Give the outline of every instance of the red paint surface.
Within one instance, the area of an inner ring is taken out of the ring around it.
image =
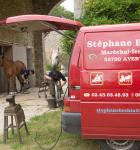
[[[77,100],[79,98],[81,117],[82,121],[82,132],[83,138],[100,138],[129,139],[140,139],[140,42],[140,24],[129,24],[127,25],[111,25],[107,26],[87,27],[82,27],[77,38],[73,51],[71,59],[70,68],[69,90],[70,96],[75,95]],[[128,44],[121,46],[103,46],[95,44],[101,41],[101,43],[105,42],[109,42],[109,40],[112,42],[120,42],[124,41]],[[70,87],[75,85],[79,85],[81,90],[75,90]],[[92,41],[95,45],[91,46],[87,46],[88,41]],[[107,54],[105,50],[109,52],[114,51],[116,52],[121,51],[120,53]],[[119,54],[125,51],[125,54]],[[70,102],[74,104],[74,100]],[[76,108],[79,110],[79,107]]]
[[[68,19],[58,17],[43,15],[19,15],[21,16],[17,16],[9,17],[4,20],[0,21],[0,25],[3,25],[3,21],[5,22],[4,26],[5,25],[9,26],[10,29],[21,31],[18,29],[25,27],[29,29],[26,31],[51,31],[52,29],[48,27],[48,25],[46,24],[45,26],[45,23],[49,23],[50,26],[50,24],[52,25],[54,29],[59,30],[77,30],[83,25],[80,22]]]

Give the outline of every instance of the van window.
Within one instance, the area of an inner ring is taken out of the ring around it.
[[[93,33],[89,33],[85,34],[84,54],[84,65],[85,69],[137,69],[139,68],[140,70],[140,31],[123,31],[119,32],[107,32]]]

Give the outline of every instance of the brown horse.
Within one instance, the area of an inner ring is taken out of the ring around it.
[[[26,69],[26,67],[24,63],[20,61],[15,61],[15,62],[6,58],[3,56],[1,56],[0,59],[0,67],[1,65],[4,69],[5,74],[7,78],[7,82],[8,92],[9,94],[9,90],[10,90],[12,86],[12,91],[17,91],[16,88],[16,76],[18,80],[19,80],[21,88],[20,91],[22,90],[23,82],[22,75],[21,77],[20,73],[22,69]]]
[[[16,76],[20,83],[20,93],[23,89],[24,83],[24,79],[22,77],[20,73],[22,70],[26,70],[27,69],[25,65],[22,61],[16,60],[18,61],[14,61],[15,64],[17,69],[17,73]]]

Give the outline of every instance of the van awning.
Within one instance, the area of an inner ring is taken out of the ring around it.
[[[4,20],[0,20],[0,26],[6,26],[6,27],[11,29],[14,30],[21,32],[39,31],[46,32],[54,30],[79,30],[82,25],[80,22],[64,18],[57,17],[45,15],[21,15],[19,16],[9,17]]]

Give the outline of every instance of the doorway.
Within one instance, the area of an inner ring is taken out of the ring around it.
[[[5,55],[3,56],[9,59],[13,59],[12,50],[12,46],[6,45],[0,45],[0,56]],[[3,67],[0,67],[0,92],[6,92],[7,90],[7,83],[6,85],[7,81],[4,71]]]

